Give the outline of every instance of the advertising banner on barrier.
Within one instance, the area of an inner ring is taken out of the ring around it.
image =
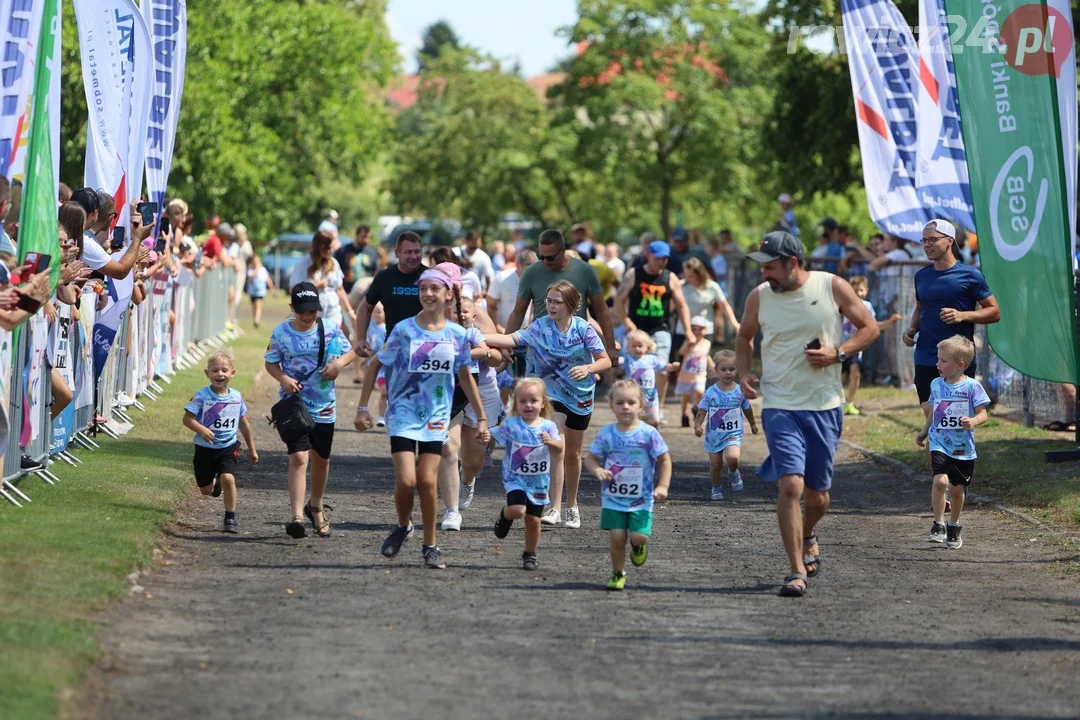
[[[918,62],[915,43],[907,24],[892,0],[841,0],[845,39],[854,98],[865,186],[871,217],[886,232],[907,239],[920,239],[924,225],[931,218],[918,198],[915,185],[916,133],[918,119],[916,89]]]
[[[947,219],[970,232],[976,232],[973,214],[966,153],[963,141],[950,38],[942,0],[919,0],[919,75],[917,102],[918,107],[916,170],[916,190],[919,200],[931,215]]]
[[[2,96],[0,100],[0,171],[9,180],[21,174],[24,165],[30,122],[30,99],[34,88],[37,47],[44,7],[43,3],[18,2],[14,0],[0,0],[0,39],[3,43],[3,52],[0,56],[0,81],[2,85]]]
[[[1048,5],[1023,3],[1018,0],[946,0],[946,11],[964,21],[982,46],[966,48],[954,56],[965,145],[980,150],[968,156],[982,269],[1001,308],[1001,321],[987,327],[990,344],[1002,361],[1028,376],[1049,381],[1077,383],[1078,375],[1073,286],[1073,240],[1076,217],[1077,108],[1076,67],[1070,4],[1057,0]]]
[[[72,306],[61,304],[58,310],[57,319],[50,331],[53,336],[51,343],[53,349],[52,366],[61,376],[68,388],[75,388],[75,344],[73,340],[75,333],[75,323],[72,319]],[[50,455],[65,451],[74,431],[74,403],[68,403],[65,409],[52,422],[52,435],[49,451]]]
[[[163,210],[168,177],[170,173],[185,76],[187,39],[187,10],[185,0],[143,0],[142,10],[151,34],[154,59],[154,75],[150,105],[149,125],[146,137],[146,150],[145,161],[147,186],[150,200],[157,203]]]

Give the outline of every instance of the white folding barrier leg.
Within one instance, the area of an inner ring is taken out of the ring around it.
[[[5,490],[3,486],[0,486],[0,495],[1,495],[12,504],[21,509],[22,505],[16,500]]]
[[[7,480],[2,480],[4,481],[0,481],[0,487],[5,487],[20,497],[23,501],[27,502],[31,502],[30,498],[17,488],[14,484]]]
[[[33,472],[32,474],[45,482],[50,485],[55,485],[58,479],[46,470],[44,469],[40,469]]]

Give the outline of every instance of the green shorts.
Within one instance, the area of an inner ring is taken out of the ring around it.
[[[600,524],[602,530],[625,530],[631,533],[637,533],[651,537],[652,525],[652,511],[639,510],[630,512],[604,508],[601,514]]]

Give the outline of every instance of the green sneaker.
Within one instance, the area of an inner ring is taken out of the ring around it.
[[[861,415],[861,413],[856,406],[852,403],[848,403],[844,409],[843,414],[849,416],[857,416]]]
[[[630,558],[634,566],[639,567],[643,566],[646,562],[648,555],[648,547],[646,543],[640,546],[635,546],[631,545],[631,549]]]
[[[626,573],[613,572],[611,578],[607,585],[608,589],[612,591],[622,591],[624,588],[626,583],[627,577]]]

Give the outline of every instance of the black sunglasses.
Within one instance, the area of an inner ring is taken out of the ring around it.
[[[538,254],[538,259],[543,262],[552,262],[564,251],[560,251],[552,255],[546,255]]]

